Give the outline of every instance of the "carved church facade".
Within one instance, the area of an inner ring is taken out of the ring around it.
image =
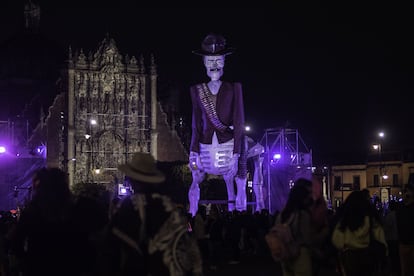
[[[166,115],[157,99],[157,72],[154,56],[150,57],[147,67],[143,56],[138,58],[120,55],[114,39],[106,37],[95,51],[85,55],[82,49],[73,53],[69,50],[68,59],[58,84],[59,93],[49,111],[48,117],[39,125],[30,141],[33,146],[43,141],[47,142],[47,166],[61,167],[69,173],[70,185],[82,182],[93,182],[108,183],[121,180],[123,176],[117,171],[118,164],[123,163],[130,159],[134,152],[150,152],[159,161],[187,161],[187,152],[175,131],[168,126]]]

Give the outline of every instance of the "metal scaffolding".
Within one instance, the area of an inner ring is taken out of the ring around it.
[[[260,143],[265,147],[265,155],[263,167],[265,184],[267,197],[266,202],[270,213],[274,213],[282,210],[285,204],[291,187],[295,180],[302,177],[311,179],[312,175],[312,153],[305,144],[297,129],[277,128],[266,129]]]

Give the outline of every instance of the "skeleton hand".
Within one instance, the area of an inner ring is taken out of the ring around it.
[[[199,154],[191,151],[190,153],[189,160],[189,167],[191,171],[198,170],[200,170],[202,167],[200,160]]]

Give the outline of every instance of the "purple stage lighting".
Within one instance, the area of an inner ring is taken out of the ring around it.
[[[129,187],[125,186],[122,184],[118,184],[118,195],[120,196],[124,196],[129,194]]]
[[[42,144],[43,145],[41,145],[36,148],[34,153],[37,155],[43,157],[41,158],[46,158],[47,156],[47,150],[46,146]]]
[[[282,156],[281,155],[280,153],[275,153],[273,156],[273,160],[276,160],[274,161],[279,160],[280,160]]]
[[[0,154],[7,152],[6,151],[6,147],[4,146],[0,146]]]

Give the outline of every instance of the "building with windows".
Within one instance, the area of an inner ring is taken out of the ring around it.
[[[330,183],[332,194],[332,207],[337,207],[343,202],[352,191],[366,189],[369,191],[372,198],[381,203],[386,203],[390,200],[399,200],[402,194],[402,190],[405,185],[414,181],[414,154],[412,150],[395,152],[383,152],[381,159],[376,155],[368,155],[366,161],[349,164],[343,163],[330,166]]]

